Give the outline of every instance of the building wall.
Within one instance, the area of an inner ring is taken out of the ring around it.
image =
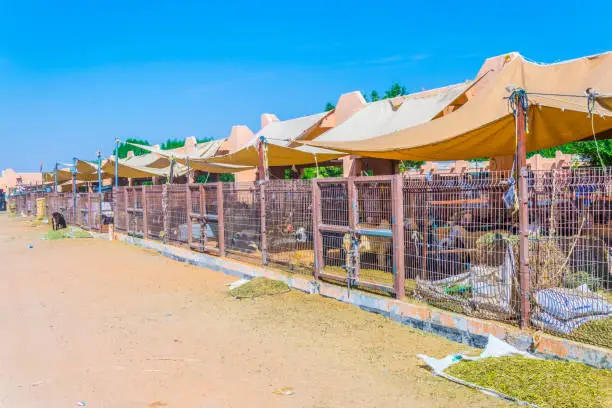
[[[23,184],[27,185],[32,184],[42,184],[42,177],[41,173],[24,172],[20,173],[16,172],[12,169],[7,169],[2,171],[0,178],[0,189],[7,191],[18,186],[19,185]]]

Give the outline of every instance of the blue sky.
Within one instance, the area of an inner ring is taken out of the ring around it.
[[[74,156],[91,159],[100,148],[104,155],[111,154],[114,138],[141,137],[155,143],[171,137],[226,137],[232,125],[242,124],[258,131],[260,113],[271,112],[283,119],[319,112],[342,93],[357,90],[383,90],[396,80],[413,92],[473,78],[485,57],[515,50],[536,61],[553,62],[612,49],[612,33],[599,17],[612,15],[612,1],[597,0],[581,5],[566,0],[517,3],[523,16],[512,10],[508,2],[414,2],[312,1],[308,2],[266,1],[127,1],[108,0],[103,2],[0,0],[0,169],[37,170],[41,160],[50,169],[56,160],[69,161]]]

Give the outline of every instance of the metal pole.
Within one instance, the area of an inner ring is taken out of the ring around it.
[[[260,238],[262,258],[262,265],[267,265],[268,261],[267,258],[267,247],[266,224],[266,205],[265,188],[266,180],[268,179],[267,164],[265,160],[265,138],[261,135],[258,147],[259,164],[258,167],[258,179],[260,198],[260,229],[261,233]]]
[[[393,262],[394,284],[395,295],[397,299],[403,299],[405,296],[405,257],[404,259],[405,247],[404,208],[403,185],[403,176],[399,174],[392,175],[392,198],[393,208],[392,212],[393,216],[392,223],[393,235]]]
[[[101,153],[99,150],[97,153],[97,164],[98,170],[97,168],[98,182],[99,203],[98,208],[98,223],[99,224],[101,229],[102,221],[102,209],[103,197],[102,188],[101,157]]]
[[[73,162],[74,166],[72,174],[73,206],[73,224],[76,224],[77,216],[77,179],[77,172],[76,167],[77,157],[73,158]]]
[[[526,328],[529,323],[530,317],[530,276],[529,253],[528,222],[529,224],[527,180],[528,172],[526,165],[526,113],[517,93],[511,97],[515,98],[517,108],[516,115],[517,149],[517,168],[519,169],[518,180],[519,210],[519,227],[520,233],[519,256],[520,301],[520,328]]]
[[[58,165],[56,161],[54,169],[54,192],[57,193],[58,181]]]
[[[119,149],[120,140],[118,139],[116,139],[115,144],[115,187],[119,187],[119,183],[118,178],[119,178],[118,173],[118,168],[119,152],[118,147]]]

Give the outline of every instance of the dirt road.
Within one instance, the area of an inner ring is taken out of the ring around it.
[[[329,299],[296,292],[252,301],[236,301],[226,294],[226,284],[234,279],[215,272],[185,265],[126,244],[92,239],[49,241],[39,240],[47,227],[35,227],[0,214],[0,407],[9,408],[112,407],[386,407],[488,407],[501,405],[500,401],[432,376],[415,356],[419,353],[441,356],[467,348]],[[276,395],[274,391],[290,386],[294,395]]]

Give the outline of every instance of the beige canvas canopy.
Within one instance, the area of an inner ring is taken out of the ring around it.
[[[68,168],[57,169],[57,180],[58,184],[68,181],[72,181],[72,169]],[[93,182],[98,180],[97,173],[81,173],[77,172],[76,177],[77,181],[89,181]],[[44,173],[44,182],[55,182],[55,171],[50,172]]]
[[[275,121],[270,123],[258,132],[246,145],[234,152],[224,155],[212,157],[203,161],[210,164],[234,165],[245,166],[251,168],[259,164],[259,141],[263,138],[266,143],[268,166],[285,166],[309,164],[331,160],[346,155],[340,152],[309,146],[296,145],[294,141],[322,122],[328,113],[326,112],[284,121]]]
[[[168,166],[171,160],[175,160],[175,162],[179,163],[183,166],[196,170],[212,173],[234,173],[246,170],[252,168],[251,166],[228,165],[208,163],[207,159],[214,156],[225,140],[221,139],[208,142],[201,143],[197,145],[193,154],[186,155],[184,148],[173,149],[169,150],[162,150],[154,146],[149,146],[132,143],[128,144],[153,152],[149,155],[158,157],[157,163],[166,162]],[[137,157],[144,157],[142,156],[134,156]]]
[[[449,106],[453,106],[467,102],[466,94],[479,80],[473,81],[468,81],[458,84],[389,99],[382,100],[370,103],[341,124],[319,136],[314,143],[360,141],[376,137],[421,124],[431,120],[445,111]]]
[[[401,129],[373,138],[351,141],[326,141],[319,138],[307,143],[312,145],[364,156],[403,160],[450,160],[511,155],[516,151],[516,136],[514,116],[509,107],[507,98],[513,88],[524,88],[528,93],[529,102],[528,133],[526,139],[527,151],[533,151],[593,137],[593,131],[601,137],[612,136],[612,112],[606,108],[608,99],[600,98],[598,104],[594,104],[595,114],[589,115],[585,90],[590,88],[604,95],[612,93],[612,53],[608,53],[547,65],[532,63],[517,54],[507,54],[503,68],[464,105],[459,109],[432,121]]]
[[[607,109],[612,111],[612,94],[608,95],[604,95],[597,97],[597,102],[603,107]]]
[[[124,159],[119,159],[118,168],[118,176],[124,178],[135,178],[169,177],[170,173],[170,166],[161,169],[142,166],[139,165],[139,160],[133,160],[143,156],[135,156]],[[103,162],[102,167],[103,172],[112,176],[115,172],[115,160],[114,156],[112,156]],[[173,170],[174,176],[181,176],[187,174],[187,169],[183,166],[179,164],[176,164]]]

